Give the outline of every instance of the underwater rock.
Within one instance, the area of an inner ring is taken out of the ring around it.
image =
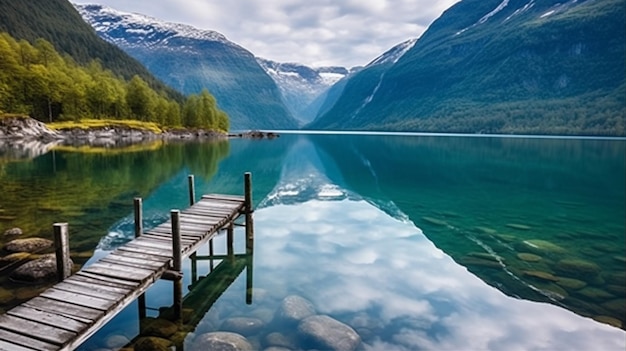
[[[186,332],[179,331],[172,335],[169,339],[174,345],[175,346],[177,350],[183,350],[184,346],[185,340],[189,334],[190,333]]]
[[[316,346],[323,350],[344,351],[353,351],[361,344],[361,338],[351,327],[326,315],[316,315],[305,318],[298,324],[298,332],[304,339],[312,341]]]
[[[279,322],[284,322],[294,324],[307,317],[314,315],[316,312],[313,304],[308,300],[302,297],[295,295],[290,295],[283,299],[275,315],[275,320]]]
[[[617,261],[622,263],[626,263],[626,256],[613,256],[613,259]]]
[[[5,304],[13,300],[15,297],[12,292],[2,287],[0,287],[0,304]]]
[[[507,243],[513,242],[517,240],[518,239],[516,236],[509,234],[494,234],[494,238],[495,237],[498,239]]]
[[[127,336],[116,334],[110,336],[106,338],[105,344],[107,348],[114,349],[118,349],[124,346],[130,342],[130,341]]]
[[[262,350],[265,351],[292,351],[292,349],[284,347],[276,346],[271,346]]]
[[[424,221],[430,224],[447,227],[450,225],[448,223],[442,220],[437,219],[432,217],[428,217],[426,216],[421,218]]]
[[[518,253],[517,256],[520,260],[528,262],[537,262],[542,260],[542,257],[538,255],[530,253]]]
[[[494,229],[482,226],[476,226],[474,228],[476,232],[486,234],[493,235],[491,234],[496,234],[497,231]]]
[[[531,227],[527,225],[520,224],[514,223],[509,223],[505,225],[507,226],[507,227],[515,229],[520,230],[526,231],[531,229]]]
[[[222,324],[220,329],[223,331],[233,332],[244,336],[248,336],[253,335],[258,333],[265,327],[265,323],[261,320],[256,318],[242,317],[233,317],[225,320]]]
[[[57,271],[55,254],[46,254],[37,259],[27,262],[16,269],[11,273],[10,278],[18,281],[22,281],[32,283],[40,283],[53,280],[57,278]],[[73,262],[69,259],[66,269],[70,272],[73,266]]]
[[[266,345],[269,347],[273,347],[291,349],[297,349],[297,344],[295,336],[291,336],[283,334],[279,332],[273,332],[267,335],[266,335],[264,340]]]
[[[522,273],[526,276],[532,277],[535,278],[546,281],[558,282],[559,278],[547,272],[541,271],[523,271]]]
[[[147,318],[143,321],[145,322],[145,327],[141,330],[141,334],[144,335],[160,337],[164,338],[168,338],[172,335],[178,331],[178,326],[174,323],[168,320],[160,318],[157,319]]]
[[[196,337],[192,344],[191,351],[203,351],[207,350],[218,351],[252,351],[253,349],[252,345],[241,335],[229,332],[213,332],[211,333],[203,334]]]
[[[7,230],[4,232],[4,236],[18,236],[23,234],[23,232],[21,228],[15,227],[16,228],[11,228]]]
[[[588,285],[587,284],[586,282],[576,279],[572,278],[559,277],[558,281],[556,283],[562,287],[568,290],[578,290],[583,288]]]
[[[11,241],[5,244],[4,249],[9,252],[15,253],[16,252],[28,252],[32,253],[52,247],[54,245],[53,241],[47,239],[34,237],[36,238],[16,239]]]
[[[608,299],[615,298],[615,296],[611,294],[604,290],[597,288],[588,286],[584,288],[577,291],[576,293],[583,296],[595,301],[603,301]]]
[[[134,351],[171,351],[170,346],[172,346],[172,342],[169,340],[157,337],[150,336],[148,337],[140,337],[134,345]]]
[[[604,253],[618,253],[623,250],[621,248],[620,250],[620,245],[613,245],[605,243],[594,243],[590,246],[594,249]]]
[[[626,300],[617,298],[619,299],[614,299],[601,304],[602,307],[615,314],[615,315],[622,316],[626,316]]]
[[[458,262],[459,263],[464,266],[478,266],[488,268],[501,268],[502,266],[497,262],[492,260],[488,260],[475,257],[468,256],[464,256],[459,259]]]
[[[587,261],[580,259],[562,259],[555,264],[555,270],[564,274],[568,276],[575,277],[592,278],[597,276],[600,272],[600,267],[596,264],[592,262]]]
[[[536,284],[536,287],[540,289],[545,295],[556,300],[562,300],[570,296],[567,291],[561,287],[553,283],[549,283],[545,282],[547,283]]]
[[[0,257],[0,264],[3,264],[17,262],[27,259],[31,257],[31,253],[25,252],[16,252],[18,253],[13,253],[3,257]]]
[[[534,253],[542,254],[549,253],[565,253],[566,251],[565,249],[555,244],[545,240],[535,239],[530,240],[525,240],[520,243],[520,249],[517,251],[530,251]]]

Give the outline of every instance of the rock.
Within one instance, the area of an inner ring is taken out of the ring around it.
[[[222,324],[220,330],[227,331],[237,333],[242,335],[247,336],[253,335],[258,333],[264,328],[265,324],[263,321],[257,318],[241,317],[233,317],[225,320]]]
[[[48,255],[43,255],[39,258],[28,262],[15,269],[10,275],[11,279],[33,283],[40,283],[53,280],[57,278],[57,270],[55,254],[46,254]],[[73,266],[73,262],[69,259],[66,269],[70,272]]]
[[[5,244],[4,248],[6,251],[14,253],[19,252],[28,252],[32,253],[52,247],[54,245],[53,241],[47,239],[39,238],[27,238],[25,239],[16,239],[9,242]]]
[[[25,260],[31,257],[31,253],[25,252],[16,252],[18,253],[13,253],[3,257],[0,257],[0,264],[3,264],[17,262],[24,260]]]
[[[562,273],[567,276],[574,277],[593,278],[597,276],[600,272],[600,267],[595,263],[579,259],[563,259],[558,261],[555,267],[555,270]]]
[[[541,290],[543,294],[552,298],[559,301],[569,297],[569,295],[566,290],[555,284],[551,283],[540,283],[542,284],[537,284],[536,288],[537,287]]]
[[[520,248],[517,250],[522,252],[529,251],[538,254],[561,254],[567,252],[564,248],[545,240],[534,239],[532,240],[527,240],[523,241],[519,244]]]
[[[539,271],[523,271],[523,274],[530,277],[536,278],[541,280],[548,281],[556,282],[560,279],[555,276],[547,272]]]
[[[499,268],[503,267],[500,264],[500,263],[489,260],[474,257],[468,256],[464,256],[459,259],[458,262],[459,263],[465,266],[476,266],[488,268]]]
[[[145,327],[141,330],[141,334],[143,335],[160,337],[164,338],[168,338],[172,335],[178,331],[178,326],[174,323],[165,319],[160,318],[156,319],[146,319]]]
[[[172,342],[178,351],[179,350],[183,350],[184,348],[185,341],[188,335],[190,335],[186,332],[183,332],[179,331],[174,334],[169,338]]]
[[[588,285],[587,284],[587,283],[583,281],[571,278],[559,277],[558,281],[556,283],[562,287],[567,289],[570,290],[577,290],[583,288]]]
[[[191,351],[204,351],[208,350],[215,351],[252,351],[253,349],[252,345],[241,335],[229,332],[213,332],[211,333],[203,334],[196,337],[191,347]]]
[[[265,344],[269,347],[280,347],[290,349],[296,349],[297,345],[295,337],[286,335],[279,332],[274,332],[265,336]]]
[[[107,348],[114,349],[118,349],[128,344],[130,341],[127,336],[117,334],[116,335],[112,335],[106,338],[105,344]]]
[[[471,252],[467,255],[469,256],[478,258],[491,261],[498,262],[503,261],[503,259],[501,257],[487,253],[483,252]]]
[[[5,304],[11,301],[15,298],[12,292],[2,287],[0,287],[0,304]]]
[[[271,346],[262,350],[265,351],[292,351],[292,349],[283,347],[275,346]]]
[[[496,234],[497,232],[496,230],[488,227],[478,226],[474,228],[476,232],[486,234],[493,235],[491,234]]]
[[[276,321],[291,324],[295,324],[305,318],[313,315],[316,313],[313,304],[308,300],[302,297],[295,295],[291,295],[284,298],[276,312],[275,319]]]
[[[528,262],[537,262],[542,260],[541,256],[536,255],[531,253],[518,253],[517,256],[520,260]]]
[[[324,350],[343,351],[353,351],[361,344],[361,338],[351,327],[326,315],[316,315],[305,318],[298,324],[298,332],[301,337],[312,342],[313,346]]]
[[[577,291],[576,293],[594,301],[603,301],[609,299],[615,298],[615,296],[601,289],[596,288],[587,286],[589,287],[584,288]]]
[[[7,230],[4,232],[4,236],[15,236],[22,235],[23,233],[22,229],[16,227]]]
[[[171,351],[170,346],[172,346],[172,342],[169,340],[157,337],[150,336],[148,337],[140,337],[134,345],[134,351]]]
[[[626,257],[624,256],[613,256],[613,259],[621,263],[626,263]]]

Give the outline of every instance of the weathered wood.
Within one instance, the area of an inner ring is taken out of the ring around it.
[[[143,234],[143,220],[142,199],[140,198],[134,198],[134,234],[136,238],[139,237]]]
[[[64,281],[64,282],[73,286],[77,286],[83,289],[90,289],[97,293],[101,292],[104,293],[109,293],[116,294],[124,296],[134,289],[132,287],[126,286],[122,287],[113,283],[107,282],[101,280],[93,279],[76,275],[74,275]]]
[[[70,339],[76,335],[76,333],[35,322],[10,315],[6,314],[0,316],[0,325],[7,330],[19,333],[27,330],[29,335],[39,340],[57,345],[63,345],[66,340]]]
[[[227,229],[227,255],[232,258],[234,254],[234,227],[231,222]]]
[[[138,259],[155,263],[166,264],[170,261],[170,257],[152,255],[138,252],[119,250],[115,250],[109,254],[109,256],[113,255]]]
[[[73,292],[88,296],[112,301],[116,301],[120,299],[129,292],[127,290],[123,293],[115,292],[103,289],[99,289],[99,286],[96,285],[88,286],[78,284],[74,284],[70,281],[66,280],[63,283],[55,284],[54,289],[62,290],[68,292]]]
[[[108,255],[100,260],[100,262],[104,262],[113,264],[117,264],[130,267],[134,267],[153,270],[154,269],[159,269],[167,264],[160,262],[162,263],[146,260],[136,259],[134,258],[115,255]]]
[[[33,350],[38,350],[47,351],[58,350],[59,347],[50,343],[44,342],[33,338],[28,335],[24,335],[3,329],[0,326],[0,341],[2,341],[2,344],[0,344],[0,350],[14,351]]]
[[[194,205],[195,201],[195,192],[194,175],[190,175],[188,176],[189,194],[189,201],[190,205]]]
[[[115,249],[121,251],[127,251],[131,252],[142,253],[156,256],[160,256],[171,260],[171,248],[165,249],[152,248],[148,248],[144,246],[140,246],[134,245],[131,241],[123,246]]]
[[[7,314],[26,319],[46,324],[77,333],[86,328],[88,324],[61,315],[43,311],[23,306],[18,306],[6,312]]]
[[[182,271],[182,261],[181,252],[182,254],[181,240],[180,227],[181,229],[180,218],[180,210],[172,210],[171,212],[172,240],[171,244],[173,255],[172,269],[175,271]]]
[[[80,306],[87,307],[104,311],[108,311],[112,307],[115,305],[117,300],[108,300],[91,296],[81,294],[74,292],[70,292],[52,287],[52,288],[45,290],[40,296],[59,301],[71,301],[71,303]]]
[[[155,274],[151,271],[137,268],[131,270],[130,268],[126,269],[124,267],[117,265],[98,262],[93,264],[88,267],[83,269],[83,271],[89,273],[93,273],[104,276],[120,279],[131,281],[142,282],[150,278]]]
[[[245,210],[244,208],[245,220],[246,246],[246,250],[248,254],[252,254],[253,247],[254,243],[254,234],[252,213],[253,211],[252,186],[251,179],[251,173],[247,171],[244,175],[244,202]]]
[[[70,276],[71,272],[69,242],[68,223],[56,223],[53,225],[54,231],[54,240],[56,261],[57,273],[57,281],[61,282],[66,278]]]

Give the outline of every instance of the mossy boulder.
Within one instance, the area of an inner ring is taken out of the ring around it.
[[[28,262],[22,265],[13,271],[10,276],[13,280],[31,283],[40,283],[52,281],[57,278],[57,267],[55,254],[46,254],[37,259]],[[67,271],[71,271],[73,266],[73,261],[69,260],[66,267]]]
[[[24,252],[16,252],[3,257],[0,257],[0,265],[17,262],[31,258],[32,253]]]
[[[168,338],[172,335],[178,331],[178,326],[174,323],[168,320],[160,318],[156,319],[148,318],[145,320],[145,327],[141,331],[141,335],[161,337],[164,338]]]
[[[0,304],[5,304],[13,300],[15,297],[12,292],[2,287],[0,287]]]
[[[588,285],[587,284],[586,282],[576,279],[572,278],[560,277],[556,283],[562,287],[568,290],[578,290],[583,288]]]
[[[527,270],[522,273],[526,276],[546,281],[556,282],[560,279],[559,278],[550,273],[542,271],[531,271]]]
[[[604,290],[597,288],[588,286],[584,288],[577,291],[576,293],[585,297],[591,300],[599,302],[600,301],[604,301],[610,299],[615,298],[615,296],[608,292]]]
[[[150,336],[148,337],[140,337],[134,345],[134,351],[171,351],[172,342],[169,340],[157,337]]]
[[[47,239],[34,237],[34,238],[19,239],[15,239],[5,244],[4,249],[9,252],[13,253],[20,252],[27,252],[32,253],[37,252],[53,247],[54,244],[53,241]]]
[[[8,229],[4,232],[4,236],[18,236],[23,234],[23,232],[21,228],[15,227],[13,228]]]
[[[218,351],[253,351],[253,346],[241,335],[230,332],[214,332],[206,334],[198,335],[193,342],[191,347],[191,351],[203,351],[207,350]]]
[[[520,260],[527,262],[538,262],[542,260],[542,257],[538,255],[530,253],[518,253],[517,256]]]

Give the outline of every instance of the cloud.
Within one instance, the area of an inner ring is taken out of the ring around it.
[[[324,0],[315,1],[295,0],[269,0],[265,1],[251,0],[224,1],[208,0],[161,0],[157,2],[145,0],[74,0],[78,3],[96,2],[122,11],[139,13],[167,21],[188,24],[198,28],[218,31],[237,44],[249,50],[257,56],[281,62],[295,62],[316,66],[336,65],[350,67],[366,64],[392,47],[408,39],[419,37],[432,21],[459,0],[346,0],[342,1]]]

